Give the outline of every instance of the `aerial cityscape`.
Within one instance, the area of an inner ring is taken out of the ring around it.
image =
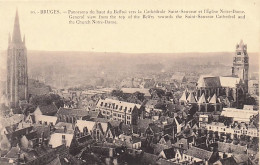
[[[242,40],[234,44],[234,52],[224,53],[184,53],[180,55],[167,53],[145,53],[141,54],[119,53],[33,51],[26,47],[26,37],[21,34],[18,10],[16,12],[14,22],[13,31],[9,36],[7,51],[3,52],[0,56],[6,56],[6,68],[2,72],[6,80],[1,80],[0,117],[0,148],[1,154],[0,161],[1,165],[90,165],[187,165],[191,164],[200,165],[259,165],[259,72],[258,54],[248,52],[249,46]]]

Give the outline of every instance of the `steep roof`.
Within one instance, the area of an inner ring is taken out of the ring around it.
[[[202,160],[209,160],[211,157],[213,153],[214,152],[212,152],[202,149],[195,147],[191,147],[186,151],[183,152],[187,155],[188,155],[192,156],[196,158],[198,158]]]
[[[187,101],[187,93],[188,92],[184,91],[180,99],[178,100],[183,101]]]
[[[231,143],[218,142],[218,151],[224,152],[227,153],[240,154],[244,154],[247,149],[246,146],[236,145],[235,145]]]
[[[199,104],[207,103],[206,102],[206,101],[204,93],[203,93],[201,97],[199,98],[198,103]]]
[[[175,157],[175,152],[174,148],[170,148],[168,149],[164,149],[163,151],[166,157],[166,159],[171,159]]]
[[[42,115],[54,115],[58,110],[58,108],[53,104],[48,104],[50,105],[40,106],[39,107],[39,108],[42,113]]]
[[[93,130],[94,126],[95,126],[96,122],[91,121],[77,120],[75,127],[76,126],[79,128],[80,132],[83,132],[83,128],[86,127],[87,127],[88,131]]]
[[[64,108],[62,107],[58,110],[57,115],[61,115],[76,116],[81,117],[88,116],[90,113],[87,111],[83,109],[76,109]]]
[[[218,101],[215,93],[211,98],[209,102],[209,103],[214,104],[218,103]]]
[[[188,97],[187,99],[188,103],[196,103],[196,100],[194,95],[193,92],[191,92]]]
[[[65,136],[66,144],[67,147],[70,147],[74,134],[58,133],[53,133],[50,138],[49,144],[52,145],[53,148],[57,148],[55,147],[63,145],[62,140],[63,135]]]
[[[222,77],[221,75],[220,80],[220,82],[222,87],[226,87],[235,88],[237,84],[239,84],[241,80],[240,78],[236,77]]]
[[[202,75],[199,79],[197,83],[198,84],[197,87],[204,87],[208,88],[211,87],[215,88],[217,87],[221,87],[220,78],[217,76],[206,76]]]

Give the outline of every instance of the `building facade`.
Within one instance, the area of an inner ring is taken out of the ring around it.
[[[15,20],[14,25],[12,37],[9,35],[9,40],[7,52],[7,75],[6,94],[9,101],[9,105],[12,107],[17,107],[19,102],[19,100],[27,100],[28,98],[28,84],[27,63],[27,50],[25,44],[25,36],[22,41],[21,36],[20,29],[18,12],[16,12]]]
[[[105,100],[101,99],[99,100],[96,107],[96,110],[101,112],[101,113],[105,118],[116,121],[121,121],[126,124],[128,125],[131,124],[137,124],[138,114],[140,112],[138,112],[141,106],[142,105],[137,104],[120,101],[106,98]]]

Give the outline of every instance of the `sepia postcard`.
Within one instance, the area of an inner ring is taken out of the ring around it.
[[[173,0],[75,0],[42,0],[0,0],[0,161],[0,165],[192,165],[259,165],[259,66],[260,44],[260,0],[217,0]]]

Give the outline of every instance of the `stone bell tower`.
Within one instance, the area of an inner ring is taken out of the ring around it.
[[[25,44],[25,36],[22,41],[21,36],[20,29],[18,12],[16,10],[16,12],[13,31],[12,38],[9,33],[9,37],[7,53],[7,81],[6,92],[7,98],[11,107],[17,107],[20,100],[27,100],[28,98],[28,84],[27,63],[27,50]]]
[[[242,80],[245,85],[246,89],[247,92],[248,90],[248,81],[249,63],[249,57],[247,53],[247,45],[243,43],[242,39],[239,44],[236,45],[236,52],[233,58],[232,76],[238,77]]]

